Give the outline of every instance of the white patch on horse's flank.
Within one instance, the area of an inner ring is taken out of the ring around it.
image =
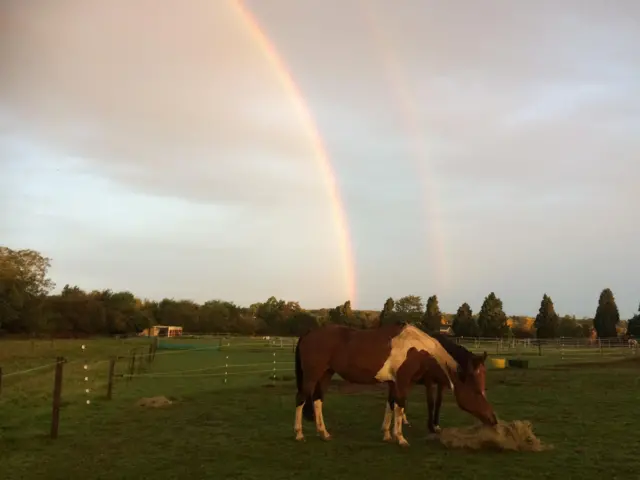
[[[415,327],[407,324],[399,334],[391,339],[391,351],[389,356],[382,367],[374,377],[380,382],[395,381],[397,371],[407,358],[407,353],[409,349],[414,348],[419,351],[425,351],[431,355],[441,367],[449,380],[451,390],[454,391],[454,386],[450,376],[449,372],[457,370],[458,364],[440,343],[432,337]]]

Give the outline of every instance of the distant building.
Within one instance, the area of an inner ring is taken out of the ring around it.
[[[453,336],[455,334],[454,333],[450,325],[441,325],[439,332],[441,334],[445,335],[449,335]]]
[[[156,325],[149,329],[145,329],[138,335],[143,336],[166,337],[172,337],[181,336],[183,332],[183,328],[180,326],[174,326]]]

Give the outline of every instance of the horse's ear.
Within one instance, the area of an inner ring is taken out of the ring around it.
[[[484,364],[486,360],[487,356],[487,352],[486,351],[481,355],[475,355],[473,356],[472,365],[474,369],[478,368],[479,366]]]

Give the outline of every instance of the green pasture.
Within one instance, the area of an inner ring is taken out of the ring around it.
[[[466,344],[475,351],[487,351],[492,356],[530,359],[529,370],[495,369],[488,376],[488,396],[503,420],[526,419],[532,421],[536,434],[555,448],[543,453],[473,452],[448,450],[426,439],[426,409],[423,392],[416,388],[410,398],[407,413],[412,426],[405,431],[411,447],[406,450],[382,442],[380,429],[386,394],[384,387],[347,390],[337,381],[325,400],[325,420],[334,440],[325,443],[316,437],[313,424],[304,424],[307,440],[303,445],[293,441],[293,339],[272,339],[210,338],[164,340],[170,348],[157,350],[154,361],[143,358],[131,379],[127,378],[132,349],[148,353],[149,339],[124,339],[0,341],[0,364],[4,375],[0,400],[0,479],[169,479],[186,478],[259,479],[320,478],[347,479],[363,477],[452,479],[537,478],[638,478],[640,467],[636,446],[640,440],[640,417],[635,413],[640,397],[640,357],[627,348],[544,348],[540,357],[537,347],[498,349],[495,343]],[[56,355],[65,357],[60,437],[54,441],[48,439],[54,363]],[[466,425],[475,421],[457,408],[447,392],[442,413],[442,426]],[[167,396],[175,403],[162,409],[147,409],[135,405],[141,397]],[[105,400],[109,359],[119,355],[112,401]],[[191,345],[191,350],[179,349],[176,345]],[[42,369],[19,373],[42,365]]]

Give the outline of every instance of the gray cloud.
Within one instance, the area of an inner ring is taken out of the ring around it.
[[[551,294],[560,310],[589,315],[600,288],[612,287],[626,316],[638,305],[629,266],[640,259],[629,238],[637,238],[640,102],[640,5],[626,0],[607,4],[597,1],[448,3],[431,1],[411,3],[272,0],[246,2],[280,52],[309,105],[332,160],[348,213],[358,268],[359,305],[374,309],[389,295],[438,293],[446,311],[467,300],[477,309],[487,291],[496,290],[510,311],[532,313],[544,291]],[[189,2],[50,0],[34,4],[13,0],[4,3],[7,28],[0,31],[0,160],[2,167],[39,156],[34,168],[73,157],[73,167],[55,177],[64,186],[82,172],[114,195],[137,194],[147,206],[182,202],[166,220],[180,226],[181,236],[167,233],[155,240],[128,238],[123,230],[109,231],[110,252],[97,261],[94,248],[79,255],[56,246],[62,277],[84,279],[91,284],[124,285],[148,295],[188,295],[205,298],[210,290],[249,302],[276,291],[314,305],[344,301],[340,264],[325,186],[306,129],[281,82],[233,9],[213,2]],[[103,246],[89,217],[63,211],[49,197],[50,213]],[[1,199],[16,208],[32,211],[46,200],[21,188],[16,179]],[[3,226],[18,242],[32,232],[14,214]],[[197,251],[217,267],[213,276],[198,258]],[[39,148],[15,148],[16,137]],[[214,218],[207,208],[228,212]],[[97,195],[92,205],[105,205]],[[153,272],[153,282],[140,272]],[[151,263],[165,258],[162,268]]]

